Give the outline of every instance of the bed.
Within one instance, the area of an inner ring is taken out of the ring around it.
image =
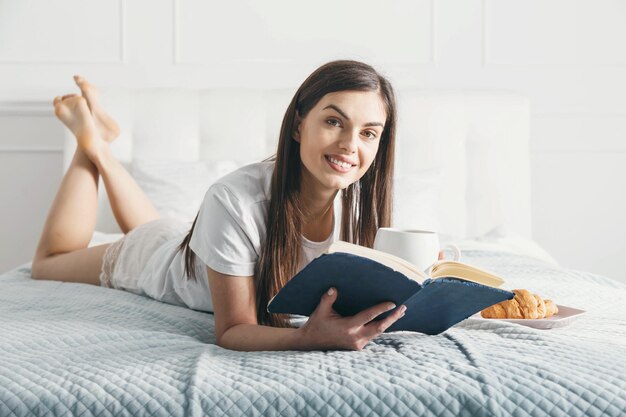
[[[235,352],[216,346],[213,315],[162,303],[122,291],[88,285],[31,280],[29,262],[0,275],[0,416],[213,415],[396,416],[409,415],[440,416],[626,416],[626,299],[626,285],[610,278],[563,268],[532,239],[530,211],[529,132],[529,103],[527,99],[508,92],[421,91],[408,89],[399,91],[400,117],[398,144],[395,226],[438,230],[443,241],[459,245],[463,260],[504,276],[507,288],[528,288],[563,305],[587,311],[565,327],[542,330],[510,322],[470,317],[436,337],[410,332],[389,332],[369,343],[362,351],[272,352]],[[162,213],[191,222],[206,184],[240,165],[271,155],[282,113],[292,92],[284,90],[129,90],[104,92],[105,103],[123,127],[124,135],[111,145]],[[107,205],[106,196],[102,194],[97,228],[91,244],[114,240],[120,236]],[[68,138],[66,162],[72,156],[73,142]]]

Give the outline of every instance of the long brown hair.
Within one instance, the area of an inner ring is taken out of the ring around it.
[[[396,119],[396,108],[395,95],[389,81],[367,64],[349,60],[331,61],[318,68],[303,82],[290,102],[283,119],[276,154],[264,161],[275,161],[271,184],[271,197],[266,221],[267,231],[259,259],[255,266],[254,273],[256,295],[257,323],[277,327],[290,327],[287,315],[268,313],[266,308],[269,301],[288,281],[296,272],[299,264],[303,210],[300,200],[300,188],[302,164],[300,157],[300,144],[292,138],[299,119],[303,119],[322,97],[329,93],[343,91],[374,91],[379,93],[384,104],[387,117],[377,153],[372,164],[362,178],[341,191],[342,207],[341,232],[340,239],[372,248],[377,228],[391,226]],[[195,280],[195,253],[188,247],[197,219],[197,215],[188,233],[177,249],[184,250],[186,276]]]

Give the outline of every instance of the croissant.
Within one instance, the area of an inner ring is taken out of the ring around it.
[[[481,317],[486,318],[528,319],[540,319],[552,316],[558,313],[558,309],[555,303],[551,300],[545,300],[536,294],[532,294],[528,290],[522,289],[513,289],[515,295],[513,299],[504,301],[493,305],[481,311]]]

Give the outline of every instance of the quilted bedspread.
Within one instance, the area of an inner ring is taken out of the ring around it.
[[[432,336],[409,332],[387,333],[368,344],[362,351],[266,352],[240,352],[223,349],[215,344],[213,316],[112,289],[79,284],[32,280],[28,263],[0,276],[0,416],[197,416],[201,415],[376,416],[617,416],[626,415],[626,285],[602,276],[557,267],[538,259],[502,251],[464,250],[464,260],[503,275],[506,288],[527,288],[560,304],[587,310],[586,314],[564,328],[540,330],[506,322],[469,318],[440,335]]]

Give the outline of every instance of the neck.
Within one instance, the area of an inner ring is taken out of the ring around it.
[[[336,193],[336,190],[333,194],[324,198],[315,198],[302,194],[302,201],[303,205],[306,209],[303,220],[305,224],[314,224],[322,222],[332,214],[333,204]]]
[[[322,189],[319,185],[307,180],[307,178],[303,178],[300,195],[301,201],[301,205],[303,208],[303,216],[302,232],[305,237],[312,241],[324,241],[332,233],[333,217],[334,212],[333,207],[334,199],[338,191],[335,189]]]
[[[327,220],[329,215],[332,215],[332,209],[334,200],[338,190],[334,189],[323,189],[311,181],[304,175],[302,179],[300,195],[304,216],[303,220],[305,224],[312,224],[321,223],[325,220]]]
[[[309,200],[304,196],[302,196],[302,202],[306,210],[304,214],[305,218],[303,219],[302,234],[311,241],[318,242],[325,241],[333,231],[333,218],[334,214],[333,205],[333,198],[328,201],[322,200]]]

